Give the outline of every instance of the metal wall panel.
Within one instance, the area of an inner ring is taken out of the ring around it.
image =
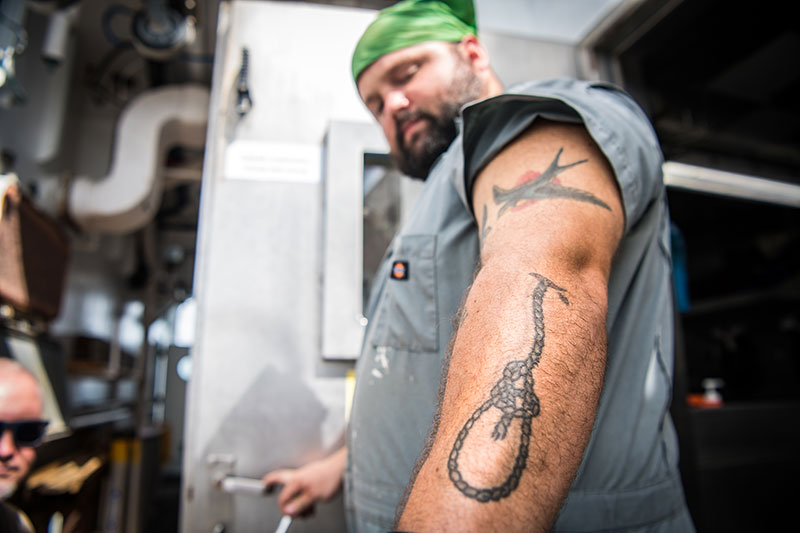
[[[324,357],[334,359],[355,359],[360,350],[366,324],[362,309],[363,249],[362,215],[364,191],[364,152],[388,153],[388,145],[377,124],[333,122],[326,137],[325,222],[324,261],[322,296],[322,353]],[[352,253],[341,254],[341,250],[351,250]]]
[[[197,334],[187,407],[181,528],[183,532],[208,531],[222,523],[226,532],[272,531],[281,520],[273,497],[226,494],[214,487],[215,476],[227,473],[256,479],[275,467],[296,466],[326,454],[339,445],[344,423],[344,376],[351,363],[323,362],[320,355],[320,280],[322,219],[321,152],[325,130],[332,119],[368,122],[369,117],[357,97],[349,72],[349,57],[356,40],[374,13],[364,10],[272,2],[237,2],[221,4],[200,216],[196,274]],[[341,499],[318,509],[315,518],[292,525],[292,531],[335,531],[344,529]],[[235,112],[236,86],[243,46],[249,50],[249,86],[253,109],[241,119]],[[256,168],[247,168],[247,158],[261,158]],[[287,148],[292,154],[291,165],[280,158]]]

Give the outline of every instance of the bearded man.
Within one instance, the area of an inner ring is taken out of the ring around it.
[[[384,132],[399,168],[427,182],[409,217],[392,242],[371,292],[369,324],[356,372],[357,380],[346,448],[303,468],[268,473],[264,483],[285,485],[278,499],[284,513],[297,514],[337,492],[343,478],[350,529],[357,531],[385,531],[393,527],[411,531],[693,531],[678,472],[677,440],[669,415],[673,354],[668,218],[657,138],[644,113],[624,92],[607,84],[567,80],[532,82],[505,90],[490,66],[486,50],[478,39],[472,1],[406,0],[380,12],[360,40],[351,62],[358,93]]]

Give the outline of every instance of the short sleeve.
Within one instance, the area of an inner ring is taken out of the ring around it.
[[[465,107],[462,112],[462,137],[464,160],[463,182],[453,184],[471,211],[472,186],[477,175],[502,149],[530,126],[538,117],[555,121],[583,124],[612,167],[621,192],[625,213],[625,232],[635,225],[651,202],[660,195],[663,184],[661,167],[663,158],[654,130],[643,111],[626,93],[610,84],[562,79],[520,85],[512,88],[507,93]]]

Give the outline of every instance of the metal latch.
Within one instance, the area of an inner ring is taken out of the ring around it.
[[[216,480],[217,488],[227,493],[246,493],[262,495],[267,493],[266,487],[261,479],[233,476],[229,475]]]
[[[269,494],[266,487],[261,479],[230,475],[219,476],[215,481],[216,488],[228,494],[240,493],[245,493],[257,495],[264,495]],[[274,533],[286,533],[292,523],[292,517],[288,515],[283,515]],[[223,528],[220,532],[224,532],[224,526],[217,524]]]
[[[240,117],[241,117],[248,113],[252,107],[253,103],[249,90],[248,78],[249,70],[249,52],[247,48],[242,48],[242,59],[236,88],[237,90],[237,97],[236,110]]]

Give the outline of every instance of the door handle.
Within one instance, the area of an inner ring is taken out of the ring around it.
[[[251,478],[236,476],[224,476],[217,481],[217,488],[227,493],[245,493],[267,495],[266,487],[261,479]]]

